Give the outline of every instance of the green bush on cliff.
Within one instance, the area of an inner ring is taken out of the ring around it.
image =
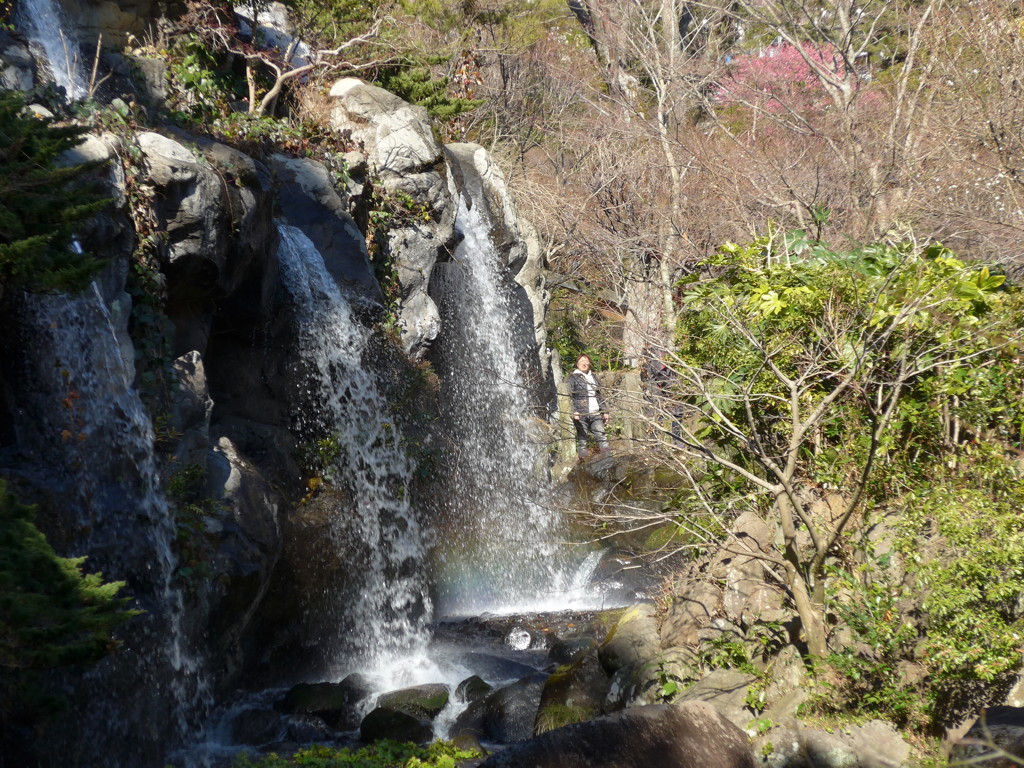
[[[0,671],[3,675],[20,670],[42,670],[69,665],[96,662],[111,648],[111,631],[140,612],[126,608],[129,598],[117,597],[124,582],[104,582],[101,574],[86,574],[80,569],[85,558],[64,558],[57,555],[33,522],[35,508],[19,503],[0,480]]]
[[[83,288],[101,267],[102,262],[73,246],[77,227],[110,202],[82,183],[82,176],[97,167],[96,162],[69,167],[58,167],[57,160],[61,154],[79,144],[86,129],[79,126],[58,126],[50,118],[38,118],[26,112],[22,94],[15,92],[0,92],[0,284],[32,291],[68,291]]]

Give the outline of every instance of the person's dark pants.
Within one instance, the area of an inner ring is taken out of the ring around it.
[[[574,419],[576,434],[577,454],[581,456],[585,455],[587,450],[588,438],[596,440],[599,450],[604,451],[608,450],[608,442],[606,436],[605,424],[601,414],[581,414],[579,419]]]

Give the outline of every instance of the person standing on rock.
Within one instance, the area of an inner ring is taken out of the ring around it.
[[[577,452],[580,462],[587,457],[588,440],[592,438],[598,444],[595,453],[609,450],[606,434],[606,425],[609,418],[602,393],[593,369],[593,362],[587,354],[581,354],[576,361],[576,369],[568,378],[572,403],[572,414],[576,435]]]

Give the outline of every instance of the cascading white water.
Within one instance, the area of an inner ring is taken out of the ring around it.
[[[80,99],[88,95],[88,80],[85,74],[82,56],[76,37],[66,19],[58,0],[20,0],[15,20],[17,26],[25,32],[30,41],[40,47],[46,55],[51,73],[57,85],[64,88],[69,101]]]
[[[281,281],[294,300],[299,331],[294,342],[306,371],[308,405],[298,417],[298,429],[308,439],[316,431],[327,430],[340,451],[329,478],[347,487],[352,495],[356,520],[336,520],[340,540],[342,526],[360,536],[363,561],[348,576],[360,580],[359,599],[352,604],[322,608],[338,613],[338,633],[346,632],[352,662],[369,674],[388,672],[395,658],[419,651],[430,641],[427,626],[432,613],[424,569],[428,542],[410,506],[409,487],[414,467],[403,447],[399,428],[391,419],[374,377],[362,359],[371,333],[357,322],[313,243],[299,229],[279,223]],[[338,517],[351,513],[338,509]]]
[[[464,236],[454,255],[454,264],[446,265],[444,293],[439,302],[446,331],[444,384],[446,416],[453,425],[458,447],[451,471],[453,490],[447,503],[450,531],[438,547],[439,611],[446,615],[529,612],[577,607],[588,599],[586,587],[573,582],[577,569],[559,515],[547,506],[547,478],[537,470],[543,447],[537,444],[529,423],[530,397],[514,351],[514,315],[510,299],[511,278],[502,275],[497,252],[489,235],[490,226],[481,204],[469,205],[461,196],[455,226]]]
[[[184,740],[211,706],[211,692],[201,661],[190,650],[183,625],[184,598],[174,580],[178,562],[172,547],[176,529],[172,512],[162,493],[153,448],[153,426],[133,385],[134,365],[125,358],[107,306],[94,283],[80,295],[39,295],[26,297],[25,323],[32,333],[40,390],[62,399],[45,410],[52,422],[39,425],[39,439],[61,475],[58,481],[67,487],[75,513],[76,542],[94,565],[101,564],[108,577],[128,580],[148,611],[133,622],[136,627],[113,662],[138,665],[160,699],[167,699],[175,739]],[[140,715],[130,701],[116,702],[116,698],[130,698],[120,691],[110,703],[97,698],[89,708],[128,706],[115,716],[127,720]],[[150,656],[154,647],[165,657],[161,660]]]

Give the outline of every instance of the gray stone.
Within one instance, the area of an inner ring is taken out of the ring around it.
[[[454,235],[455,208],[445,178],[437,169],[443,161],[442,148],[436,140],[426,110],[409,104],[393,94],[354,78],[346,78],[335,83],[330,92],[333,100],[332,125],[350,135],[365,157],[369,173],[376,176],[388,193],[404,192],[427,213],[426,220],[394,224],[387,233],[384,256],[394,264],[400,288],[399,325],[406,353],[419,360],[440,331],[439,312],[428,292],[433,267],[442,253],[446,255]]]
[[[346,730],[356,727],[360,722],[357,706],[371,694],[371,686],[364,676],[353,673],[340,682],[305,683],[294,686],[274,705],[276,710],[291,714],[315,716],[331,727]]]
[[[710,703],[725,717],[740,728],[745,728],[753,715],[745,703],[748,687],[757,678],[750,674],[731,669],[718,669],[711,672],[681,693],[678,698],[678,702],[695,701],[704,701]]]
[[[472,702],[482,698],[492,692],[493,687],[476,674],[459,683],[454,694],[456,699],[465,702]]]
[[[271,576],[281,554],[283,542],[277,517],[279,497],[264,479],[258,469],[241,455],[230,440],[222,436],[210,450],[207,459],[207,483],[204,493],[221,504],[210,512],[219,525],[220,533],[215,539],[216,554],[211,565],[214,576],[210,579],[209,606],[211,634],[229,662],[233,662],[240,653],[241,638],[268,589]]]
[[[900,768],[906,765],[910,754],[910,747],[890,724],[877,721],[830,732],[802,726],[794,720],[787,720],[779,727],[773,728],[755,739],[753,748],[764,756],[763,765],[772,768]]]
[[[564,727],[538,736],[524,744],[511,747],[484,761],[482,768],[641,768],[754,768],[756,762],[743,733],[703,702],[692,702],[679,706],[662,705],[638,707]]]
[[[9,90],[28,91],[35,87],[37,73],[35,62],[24,39],[6,30],[0,30],[0,89]]]
[[[186,285],[193,280],[210,282],[211,271],[214,282],[223,271],[230,233],[230,219],[225,202],[225,186],[219,175],[205,164],[201,165],[195,154],[178,142],[153,132],[143,132],[136,137],[148,163],[150,180],[158,190],[156,209],[159,226],[167,233],[166,258],[177,273],[178,284]]]
[[[127,55],[125,56],[136,76],[133,79],[140,102],[148,107],[158,107],[166,101],[167,95],[167,63],[165,59],[151,57]]]
[[[805,691],[807,676],[806,666],[799,651],[795,646],[789,645],[782,649],[772,661],[767,672],[771,679],[765,690],[764,709],[770,709],[776,706],[785,698],[795,691]]]
[[[202,358],[198,352],[194,350],[174,360],[173,368],[177,381],[173,392],[168,423],[171,434],[169,439],[174,442],[174,456],[178,466],[185,467],[205,464],[209,441],[210,418],[214,404],[209,394]]]
[[[660,642],[654,606],[647,604],[639,604],[626,610],[600,647],[598,653],[601,663],[610,674],[624,667],[640,665],[656,655],[660,649]]]
[[[333,100],[332,123],[337,129],[349,132],[353,141],[362,146],[372,170],[385,177],[423,171],[441,160],[441,147],[435,137],[425,108],[411,105],[392,93],[355,78],[345,78],[332,85],[330,96]]]
[[[663,647],[680,646],[697,648],[699,644],[698,632],[710,623],[711,617],[717,615],[721,609],[723,594],[721,588],[704,580],[693,580],[686,590],[672,601],[662,622],[661,635]]]

